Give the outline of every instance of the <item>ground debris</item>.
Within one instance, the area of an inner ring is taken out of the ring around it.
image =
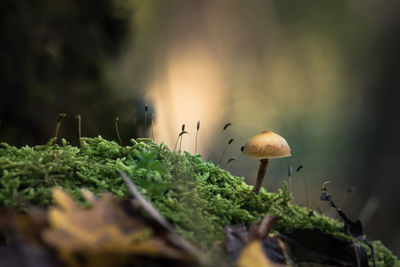
[[[0,229],[5,238],[0,251],[0,266],[67,266],[125,266],[130,264],[142,266],[180,266],[195,265],[197,258],[188,251],[177,246],[165,238],[165,233],[160,233],[155,225],[150,223],[142,214],[126,201],[120,200],[107,193],[103,195],[98,199],[88,191],[84,190],[82,194],[89,203],[89,208],[83,209],[65,192],[59,189],[53,189],[53,197],[56,205],[48,210],[29,209],[25,215],[14,211],[4,210],[0,213]]]
[[[373,267],[376,267],[375,249],[371,242],[364,237],[364,232],[362,224],[360,220],[353,221],[349,219],[342,209],[335,204],[332,197],[328,192],[328,187],[324,186],[330,182],[325,182],[321,189],[321,193],[320,200],[328,202],[330,206],[335,209],[344,223],[344,227],[342,231],[353,238],[353,242],[356,247],[362,248],[356,241],[362,242],[370,248]],[[357,266],[362,266],[359,261],[363,260],[357,248],[355,248],[357,255]],[[366,260],[368,264],[367,256],[365,254]]]
[[[270,266],[347,266],[368,267],[368,259],[366,251],[358,242],[353,239],[341,239],[323,231],[317,228],[305,229],[295,229],[289,233],[280,233],[276,236],[269,233],[278,221],[278,217],[271,217],[267,214],[261,222],[253,222],[247,230],[245,224],[239,224],[225,227],[225,247],[228,259],[233,265],[242,267],[261,266],[265,267]]]
[[[290,233],[280,233],[278,236],[288,247],[290,257],[293,262],[298,263],[316,263],[325,265],[346,266],[368,267],[368,259],[364,248],[359,243],[352,240],[344,240],[337,238],[330,234],[324,233],[320,229],[315,228],[311,229],[295,229]]]
[[[248,231],[243,224],[241,224],[225,227],[225,246],[228,258],[232,263],[236,263],[236,265],[242,267],[261,266],[265,267],[270,266],[282,266],[286,264],[286,257],[283,249],[281,246],[280,242],[276,237],[269,234],[270,231],[277,221],[278,217],[272,217],[267,214],[263,219],[260,224],[257,222],[253,222]]]

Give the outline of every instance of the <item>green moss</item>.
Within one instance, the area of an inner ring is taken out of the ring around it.
[[[259,195],[251,193],[252,187],[244,183],[243,178],[236,177],[209,162],[203,161],[199,155],[181,154],[171,151],[164,145],[157,145],[146,139],[131,140],[132,146],[121,147],[116,143],[99,138],[82,138],[82,148],[70,146],[64,139],[61,146],[52,146],[53,140],[41,146],[18,148],[2,143],[0,149],[0,204],[22,209],[26,203],[38,205],[51,205],[50,189],[55,186],[63,187],[77,199],[81,201],[80,188],[87,188],[97,194],[107,191],[121,197],[129,197],[124,183],[119,176],[119,171],[125,171],[148,199],[176,228],[185,237],[209,248],[213,242],[222,238],[224,226],[243,222],[249,224],[255,220],[259,220],[267,213],[281,216],[275,231],[289,231],[294,228],[309,228],[316,227],[342,238],[349,238],[339,230],[344,225],[336,220],[314,213],[314,216],[308,216],[309,211],[305,208],[289,205],[291,198],[285,187],[277,193],[269,193],[262,189]],[[379,242],[374,242],[377,258],[378,266],[400,266],[399,261]]]

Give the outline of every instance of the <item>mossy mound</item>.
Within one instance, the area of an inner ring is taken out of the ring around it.
[[[255,220],[259,220],[267,213],[281,217],[275,229],[282,232],[288,232],[295,228],[319,228],[325,232],[344,238],[350,238],[339,230],[344,226],[340,222],[314,212],[314,216],[309,216],[309,212],[306,208],[290,205],[291,196],[285,187],[277,193],[269,193],[262,189],[259,195],[251,194],[252,187],[243,182],[243,178],[236,177],[209,162],[203,161],[199,155],[181,154],[170,150],[164,145],[157,145],[146,139],[131,140],[132,146],[121,146],[114,142],[99,138],[82,138],[82,148],[69,146],[66,141],[62,140],[62,145],[52,145],[54,140],[50,140],[46,145],[17,148],[2,142],[0,149],[0,205],[22,209],[26,203],[44,206],[51,204],[50,188],[57,186],[62,187],[74,196],[78,201],[82,200],[79,188],[86,188],[97,194],[107,191],[121,197],[129,197],[126,187],[119,174],[120,170],[126,172],[143,193],[164,216],[170,221],[183,236],[206,247],[210,247],[214,241],[222,239],[224,226],[239,223],[249,224]],[[400,262],[378,241],[374,243],[378,266],[400,266]]]

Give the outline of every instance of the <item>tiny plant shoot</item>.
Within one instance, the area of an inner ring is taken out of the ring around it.
[[[74,117],[77,119],[78,123],[78,129],[79,143],[80,147],[82,147],[82,143],[81,136],[82,138],[81,131],[81,118],[80,114],[78,114]]]
[[[241,146],[240,150],[241,152],[239,156],[237,158],[235,157],[230,158],[227,162],[227,164],[228,164],[233,161],[238,161],[241,157],[243,154],[244,146]]]
[[[147,125],[147,117],[148,109],[148,105],[146,104],[144,108],[145,112],[144,126],[144,130],[146,133]]]
[[[224,155],[227,149],[232,142],[234,142],[234,139],[230,139],[226,145],[222,153],[220,158],[219,165],[221,165],[223,158]]]
[[[197,152],[197,144],[198,134],[200,127],[200,120],[199,122],[198,120],[196,129],[195,144],[195,150],[194,154],[198,153]]]
[[[293,193],[292,188],[292,178],[293,168],[294,167],[290,166],[288,168],[288,186],[289,192]]]
[[[115,123],[114,121],[115,125],[116,133],[120,144],[122,147],[122,142],[119,132],[118,125],[119,117],[116,117],[115,119]]]
[[[53,144],[52,160],[55,160],[56,156],[56,143],[58,139],[59,133],[60,128],[63,120],[66,116],[66,114],[62,113],[61,113],[58,115],[56,128],[54,140],[52,146]]]
[[[55,133],[55,139],[53,143],[54,145],[57,142],[59,134],[59,131],[63,120],[66,116],[66,114],[62,113],[61,113],[58,115],[56,128]]]
[[[181,152],[181,148],[182,144],[183,134],[180,134],[180,141],[179,150],[179,154]],[[185,124],[182,124],[181,131],[181,133],[185,132]]]
[[[293,167],[291,166],[288,167],[288,184],[289,192],[292,192],[293,194],[292,188],[293,190],[293,177],[294,179],[303,167],[303,165],[299,165],[301,166],[297,167],[296,171],[293,176]],[[307,196],[308,194],[306,185],[305,188],[306,198],[308,198]],[[304,182],[305,184],[305,179]]]
[[[154,142],[156,142],[155,135],[154,127],[155,121],[155,117],[154,113],[151,113],[151,122],[152,134],[152,138]]]
[[[186,131],[185,130],[185,126],[183,123],[182,128],[182,130],[178,135],[173,151],[175,151],[179,140],[182,136],[182,135],[186,134],[190,134]]]
[[[233,124],[229,123],[226,123],[223,128],[222,130],[216,139],[212,147],[211,153],[210,154],[208,158],[208,160],[209,162],[211,158],[214,153],[215,149],[215,147],[221,137],[227,128],[231,126]]]
[[[308,186],[307,182],[305,177],[301,180],[303,180],[305,196],[306,207],[309,208],[310,208]],[[303,165],[299,165],[296,169],[296,171],[295,175],[297,176],[304,167]]]
[[[234,157],[229,159],[228,158],[227,164],[229,164],[231,162],[236,160],[236,158]]]

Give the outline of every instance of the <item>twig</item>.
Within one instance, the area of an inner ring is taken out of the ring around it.
[[[133,197],[132,203],[136,206],[142,207],[151,217],[154,220],[159,224],[166,230],[169,232],[167,236],[169,241],[175,245],[191,253],[199,258],[201,254],[198,249],[191,244],[184,240],[181,236],[177,234],[172,226],[153,206],[153,205],[146,200],[134,184],[132,180],[128,177],[126,173],[121,171],[120,175],[126,184],[128,190]]]

